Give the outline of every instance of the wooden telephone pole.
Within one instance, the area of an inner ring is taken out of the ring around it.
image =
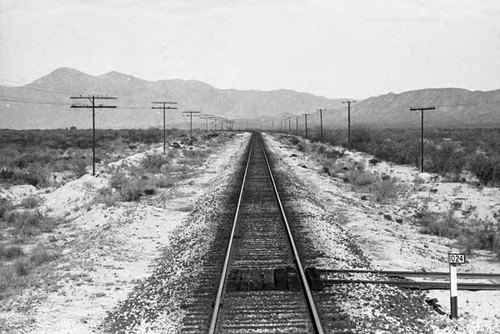
[[[303,114],[305,117],[305,139],[307,139],[307,116],[310,114]]]
[[[350,152],[352,148],[351,143],[351,118],[350,109],[351,103],[356,103],[356,101],[354,100],[345,100],[347,101],[342,101],[342,103],[347,103],[348,105],[348,148]]]
[[[164,156],[166,153],[166,118],[165,113],[166,109],[177,109],[177,107],[171,107],[166,105],[178,104],[176,103],[178,102],[165,101],[163,102],[151,102],[154,104],[160,104],[163,106],[153,106],[152,109],[162,109],[163,111],[163,150]]]
[[[206,121],[206,129],[207,133],[209,131],[208,120],[212,118],[213,116],[214,115],[206,114],[201,114],[200,117],[200,119],[205,119]]]
[[[433,106],[429,106],[431,107],[410,107],[410,111],[420,111],[421,113],[421,171],[423,174],[424,170],[424,111],[427,110],[433,110],[437,109]]]
[[[323,142],[323,116],[322,114],[325,109],[320,109],[316,110],[319,111],[320,115],[320,142]]]
[[[199,111],[185,111],[183,113],[185,114],[189,114],[190,118],[190,128],[189,126],[190,132],[190,141],[192,145],[192,120],[193,114],[197,114],[201,112]]]
[[[96,141],[95,136],[95,109],[98,108],[100,109],[105,108],[117,108],[117,106],[104,105],[102,104],[96,105],[96,100],[116,100],[116,97],[100,96],[95,96],[93,95],[85,97],[84,96],[74,97],[70,97],[70,99],[86,99],[90,101],[91,105],[80,105],[72,104],[70,108],[92,108],[93,135],[93,145],[92,168],[92,175],[95,176],[95,159],[96,161],[95,152],[95,145]]]

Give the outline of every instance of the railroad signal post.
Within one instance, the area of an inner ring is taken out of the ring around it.
[[[448,257],[450,269],[450,318],[453,319],[458,318],[457,292],[457,265],[465,263],[465,254],[456,253],[448,252]]]
[[[410,111],[421,111],[421,171],[423,174],[424,170],[424,111],[427,110],[433,110],[437,109],[433,106],[429,107],[410,107]]]
[[[154,104],[160,104],[163,106],[153,106],[152,109],[162,109],[163,111],[163,153],[165,156],[166,152],[166,118],[165,113],[166,109],[177,109],[177,107],[171,107],[166,105],[178,104],[176,103],[178,102],[165,101],[163,102],[151,102]]]
[[[342,103],[347,103],[348,105],[348,148],[350,152],[352,148],[351,143],[351,118],[350,109],[351,103],[356,103],[356,101],[354,100],[345,100],[347,101],[342,101]]]
[[[70,97],[70,99],[86,99],[90,101],[91,105],[80,105],[72,104],[70,108],[92,108],[93,135],[93,144],[92,167],[92,175],[95,176],[95,159],[96,161],[95,152],[95,141],[96,143],[95,134],[95,108],[117,108],[117,106],[104,105],[102,104],[96,106],[96,100],[116,100],[116,97],[100,96],[95,96],[93,95],[85,97],[84,96],[74,97]]]

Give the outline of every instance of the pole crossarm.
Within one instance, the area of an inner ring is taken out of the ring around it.
[[[410,107],[410,111],[420,111],[431,110],[435,110],[436,108],[435,106],[432,106],[428,107]]]

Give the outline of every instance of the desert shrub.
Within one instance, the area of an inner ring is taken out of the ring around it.
[[[420,230],[421,233],[439,236],[439,237],[454,238],[458,237],[460,234],[460,225],[458,219],[455,218],[453,210],[451,210],[445,214],[442,215],[424,210],[420,214],[416,222],[422,226]]]
[[[398,197],[398,193],[401,187],[397,181],[393,179],[386,179],[384,180],[380,180],[373,183],[368,186],[369,192],[373,194],[376,202],[384,203],[390,199],[394,199]]]
[[[494,185],[500,183],[500,157],[489,157],[484,153],[478,152],[473,154],[472,154],[467,157],[467,169],[471,172],[484,184],[490,184]]]
[[[203,159],[207,157],[208,156],[207,152],[206,152],[202,150],[184,150],[184,157],[190,159]]]
[[[122,186],[119,191],[120,195],[122,201],[130,202],[133,201],[137,201],[143,196],[143,192],[144,190],[143,185],[137,180],[129,180],[128,182],[123,185]]]
[[[2,244],[1,246],[0,244],[0,258],[4,259],[9,260],[20,257],[20,256],[24,255],[24,253],[21,247],[15,245],[11,246],[6,246]]]
[[[155,173],[157,173],[161,170],[162,166],[168,164],[169,162],[168,158],[161,154],[149,154],[144,157],[140,164],[143,170]]]
[[[168,188],[172,187],[175,183],[175,180],[171,177],[166,175],[162,175],[160,176],[155,176],[152,180],[154,184],[157,188]]]
[[[340,158],[344,156],[344,153],[341,151],[340,151],[333,149],[327,149],[323,154],[327,159],[331,159],[335,160]]]
[[[112,175],[109,181],[109,184],[111,188],[119,189],[123,188],[121,187],[128,182],[128,179],[126,175],[122,173],[119,172]]]
[[[29,258],[29,262],[31,266],[39,266],[44,263],[52,261],[58,258],[59,254],[55,253],[54,251],[50,251],[48,250],[44,247],[40,245],[37,245],[32,251],[30,256]]]
[[[462,171],[465,166],[466,162],[464,155],[460,148],[455,144],[451,142],[444,142],[438,147],[431,145],[427,146],[425,150],[425,170],[443,175],[450,173],[458,176]]]
[[[7,224],[15,228],[22,236],[26,236],[28,237],[37,235],[44,232],[50,232],[53,230],[57,223],[56,219],[49,217],[44,216],[39,210],[35,211],[11,212],[7,215],[6,220]]]
[[[94,198],[92,202],[95,204],[103,204],[107,207],[110,207],[115,205],[118,200],[118,196],[115,190],[110,188],[103,188],[99,189],[97,194]]]
[[[12,209],[13,207],[12,203],[8,200],[4,198],[0,198],[0,221],[3,220]]]
[[[29,272],[27,264],[24,260],[22,260],[19,259],[15,261],[13,265],[14,272],[15,272],[17,276],[21,277],[22,276],[26,276]]]
[[[41,200],[38,196],[29,196],[31,197],[24,198],[21,202],[21,206],[22,206],[29,209],[37,207],[40,204]]]
[[[297,150],[301,152],[305,152],[307,149],[307,144],[303,142],[299,142],[297,145]]]
[[[372,174],[368,172],[364,171],[356,170],[350,170],[345,173],[344,173],[343,177],[344,181],[348,182],[353,185],[355,186],[362,187],[367,186],[375,182],[376,181],[376,177]]]
[[[87,172],[87,167],[88,165],[86,160],[84,159],[77,159],[71,166],[71,171],[74,173],[75,177],[79,178],[86,174]]]
[[[500,224],[487,220],[480,220],[476,219],[469,222],[469,227],[465,229],[459,238],[459,242],[467,253],[471,253],[473,249],[487,250],[495,252],[500,258]]]

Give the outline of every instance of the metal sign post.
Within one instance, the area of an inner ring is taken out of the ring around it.
[[[448,257],[450,269],[450,311],[451,309],[450,318],[453,319],[459,318],[458,317],[457,294],[457,265],[465,263],[465,254],[453,253],[448,253]]]

